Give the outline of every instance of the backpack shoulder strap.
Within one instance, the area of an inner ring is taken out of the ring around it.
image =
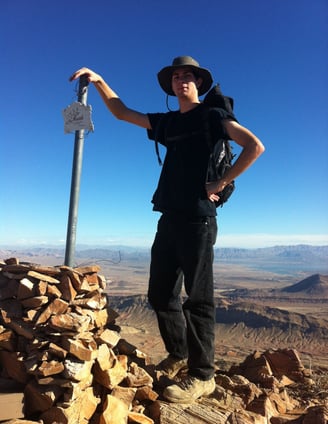
[[[163,115],[159,121],[157,126],[156,128],[154,140],[155,140],[155,150],[159,165],[162,166],[163,164],[162,160],[160,156],[159,147],[159,135],[161,131],[164,131],[164,138],[166,139],[167,135],[167,131],[172,119],[175,112],[173,111],[169,111]]]
[[[203,107],[202,114],[203,127],[205,132],[206,141],[210,150],[212,150],[212,145],[213,145],[211,136],[210,119],[210,112],[209,107],[208,107],[204,105],[206,107]]]
[[[215,109],[219,109],[220,108],[211,107],[204,105],[202,116],[203,123],[203,127],[205,132],[205,137],[210,151],[212,152],[216,143],[220,140],[228,140],[228,136],[223,125],[222,124],[221,120],[214,120],[214,115],[210,112]],[[222,132],[221,137],[217,132]]]

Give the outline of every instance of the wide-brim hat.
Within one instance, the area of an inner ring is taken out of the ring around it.
[[[172,89],[172,75],[174,71],[178,68],[185,67],[190,67],[194,72],[196,76],[202,78],[202,84],[198,88],[198,94],[201,95],[206,93],[210,88],[213,82],[212,76],[209,70],[200,67],[199,63],[196,60],[189,56],[179,56],[174,59],[171,66],[164,67],[157,75],[159,83],[162,89],[169,95],[175,95]]]

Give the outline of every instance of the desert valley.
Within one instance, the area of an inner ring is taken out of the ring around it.
[[[217,249],[214,262],[216,308],[216,363],[218,370],[225,372],[241,363],[245,358],[257,352],[285,349],[297,351],[304,366],[310,373],[315,372],[324,383],[324,391],[328,400],[328,247],[300,246],[282,246],[264,249]],[[75,258],[76,266],[81,268],[96,265],[100,268],[100,272],[106,281],[106,292],[110,307],[119,314],[114,323],[119,326],[121,336],[150,357],[151,363],[156,363],[166,354],[157,327],[156,318],[147,301],[147,283],[150,252],[146,249],[119,248],[107,248],[77,249]],[[52,267],[64,265],[64,252],[59,249],[42,249],[1,249],[0,254],[2,260],[14,257],[19,258],[20,264],[34,264]]]

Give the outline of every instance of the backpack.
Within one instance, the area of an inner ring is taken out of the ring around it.
[[[211,109],[215,108],[224,110],[233,116],[233,99],[222,94],[219,84],[216,84],[206,95],[203,100],[203,103],[207,106],[204,110],[203,120],[206,140],[210,151],[211,151],[208,172],[208,181],[214,181],[222,178],[225,172],[231,167],[234,156],[228,137],[224,138],[219,141],[215,140],[213,143],[210,127],[210,118],[209,113]],[[229,199],[235,188],[235,184],[232,180],[219,194],[220,199],[215,202],[216,207],[222,207],[225,202]],[[160,157],[157,137],[155,134],[155,149],[159,164],[162,165],[162,161]],[[171,120],[171,117],[169,117],[167,126]],[[158,130],[160,125],[158,125],[157,132]]]
[[[205,95],[203,102],[207,106],[204,119],[205,133],[208,145],[211,151],[208,173],[208,181],[213,181],[221,179],[227,170],[231,168],[234,156],[236,155],[232,153],[232,148],[228,137],[224,138],[213,145],[212,136],[211,137],[210,127],[209,110],[212,108],[217,108],[222,109],[234,116],[233,109],[234,102],[232,98],[222,94],[219,84],[217,84]],[[219,200],[215,202],[216,207],[222,207],[225,202],[227,202],[235,189],[235,182],[231,181],[219,194]]]

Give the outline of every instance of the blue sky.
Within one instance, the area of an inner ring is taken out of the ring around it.
[[[0,115],[1,165],[0,216],[0,246],[15,245],[64,245],[66,237],[74,143],[74,134],[65,134],[62,110],[77,99],[77,84],[68,82],[69,76],[80,67],[87,66],[100,73],[129,106],[144,112],[166,111],[165,96],[157,82],[156,73],[178,55],[191,55],[212,72],[215,81],[220,82],[223,92],[235,98],[235,112],[239,122],[254,132],[265,143],[266,151],[256,164],[237,179],[237,189],[230,201],[219,212],[219,235],[217,246],[264,247],[279,244],[328,244],[328,213],[327,179],[328,171],[327,124],[327,30],[328,4],[326,0],[269,0],[191,1],[168,0],[159,3],[150,0],[86,1],[1,0],[0,28],[2,72]],[[106,109],[94,87],[90,85],[88,97],[96,130],[85,138],[76,240],[77,244],[117,245],[122,244],[151,246],[159,215],[152,211],[151,199],[160,171],[153,146],[143,129],[115,120]],[[176,107],[174,99],[170,98],[171,109]]]

